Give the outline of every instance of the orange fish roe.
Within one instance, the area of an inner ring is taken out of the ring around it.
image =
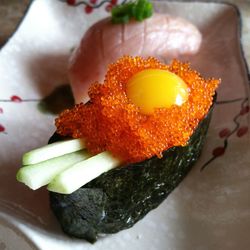
[[[73,109],[64,111],[56,120],[57,132],[62,135],[77,138],[85,138],[87,143],[87,147],[89,151],[95,154],[105,151],[110,151],[125,162],[138,162],[150,158],[155,155],[161,158],[162,152],[174,146],[184,146],[187,142],[200,121],[208,112],[212,102],[219,80],[202,78],[200,74],[190,68],[189,64],[180,62],[175,60],[168,66],[161,63],[157,60],[153,58],[144,59],[140,57],[133,57],[125,56],[109,66],[105,79],[104,84],[93,84],[89,90],[90,101],[86,104],[78,104]],[[126,84],[133,75],[145,69],[160,69],[167,70],[176,74],[187,84],[190,90],[188,100],[180,106],[173,105],[169,108],[158,108],[151,114],[147,115],[140,112],[139,108],[129,101],[126,95]]]

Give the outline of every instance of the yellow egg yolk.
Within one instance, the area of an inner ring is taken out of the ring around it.
[[[140,107],[142,113],[147,114],[152,114],[155,108],[167,108],[173,105],[182,105],[188,98],[188,87],[184,81],[177,75],[166,70],[156,69],[147,69],[139,72],[129,79],[126,88],[126,93],[131,102],[139,107]]]

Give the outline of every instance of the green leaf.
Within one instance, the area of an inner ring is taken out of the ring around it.
[[[112,23],[116,24],[123,23],[128,23],[130,19],[130,16],[129,15],[126,15],[122,16],[118,17],[120,16],[118,16],[112,19]]]
[[[134,2],[128,2],[128,3],[117,6],[112,9],[112,22],[116,24],[119,23],[126,23],[131,19],[133,18],[138,21],[142,21],[146,18],[152,16],[153,12],[153,8],[152,3],[148,2],[148,0],[137,0]]]

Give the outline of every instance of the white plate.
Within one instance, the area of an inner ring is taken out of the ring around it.
[[[93,22],[109,14],[105,11],[105,5],[88,14],[84,13],[84,6],[72,7],[57,0],[35,0],[31,5],[27,14],[19,28],[0,52],[0,184],[0,249],[46,249],[50,250],[85,249],[105,250],[120,249],[180,250],[231,249],[249,249],[250,207],[249,193],[250,189],[250,172],[249,163],[250,159],[248,126],[249,122],[249,83],[247,71],[240,44],[239,14],[236,8],[228,4],[191,2],[186,3],[176,2],[155,2],[156,11],[177,15],[187,18],[199,27],[203,35],[203,42],[201,50],[196,56],[188,58],[194,67],[206,76],[221,77],[222,83],[218,92],[218,100],[227,102],[216,105],[205,148],[202,157],[188,176],[163,204],[149,214],[132,228],[103,238],[93,245],[81,240],[73,239],[63,234],[55,218],[49,209],[48,194],[45,188],[34,192],[15,181],[15,175],[21,164],[21,155],[32,148],[46,144],[54,129],[53,123],[54,115],[41,112],[38,108],[39,100],[50,94],[57,86],[67,83],[66,66],[70,51],[78,42],[83,33]],[[204,170],[200,171],[203,165],[213,157],[213,151],[217,154],[222,153],[225,143],[227,146],[224,154],[211,160]]]

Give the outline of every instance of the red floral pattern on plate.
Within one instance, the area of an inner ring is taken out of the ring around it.
[[[0,133],[5,131],[5,127],[4,126],[0,124]]]
[[[220,130],[218,134],[220,138],[224,139],[223,144],[225,145],[216,147],[212,152],[212,156],[201,168],[201,170],[205,169],[208,165],[218,157],[220,157],[225,154],[228,145],[228,141],[231,136],[236,133],[237,137],[242,137],[248,133],[248,126],[242,125],[241,124],[239,120],[240,117],[246,115],[249,111],[248,98],[242,98],[238,100],[237,101],[242,101],[240,111],[233,118],[232,122],[235,126],[231,131],[229,128],[225,128],[221,130]],[[226,100],[228,101],[219,102],[219,101],[215,104],[219,105],[222,104],[227,104],[231,103],[236,102],[235,100]]]
[[[113,6],[117,5],[118,1],[119,0],[105,0],[98,3],[98,0],[79,1],[73,0],[62,0],[62,2],[64,2],[68,4],[70,6],[74,6],[76,7],[81,5],[85,5],[84,10],[84,11],[86,14],[90,14],[94,11],[93,10],[98,8],[102,6],[103,4],[107,3],[109,4],[105,5],[105,9],[108,13],[109,12],[112,10]],[[126,1],[127,0],[123,1],[126,2]]]

